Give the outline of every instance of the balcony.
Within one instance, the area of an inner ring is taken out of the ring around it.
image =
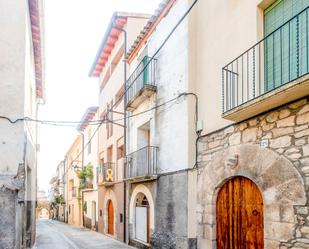
[[[117,178],[116,172],[116,164],[114,163],[110,163],[105,163],[104,164],[97,167],[97,181],[98,185],[102,185],[108,187],[108,186],[112,186],[114,185]]]
[[[86,178],[86,180],[82,179],[80,179],[80,185],[81,189],[86,190],[93,189],[93,184],[92,179]]]
[[[74,198],[78,197],[78,188],[76,187],[72,187],[71,192],[71,196]]]
[[[126,159],[125,178],[126,180],[139,181],[143,181],[152,180],[156,179],[157,175],[157,161],[158,147],[148,146],[139,150],[128,155],[127,155]]]
[[[243,53],[222,69],[222,90],[223,102],[222,100],[223,117],[233,121],[241,121],[305,96],[309,94],[309,19],[309,7],[298,14]]]
[[[135,70],[131,75],[127,81],[126,100],[126,107],[128,111],[132,111],[136,109],[145,99],[149,98],[152,94],[156,92],[156,66],[157,60],[155,59],[150,60],[150,58],[146,56],[140,63]]]

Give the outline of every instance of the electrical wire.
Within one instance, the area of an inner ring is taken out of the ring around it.
[[[197,118],[198,112],[198,99],[196,94],[192,93],[183,93],[176,97],[168,101],[147,110],[131,115],[127,116],[124,118],[112,121],[108,120],[109,114],[113,109],[123,98],[127,92],[132,86],[143,72],[148,66],[155,58],[176,30],[191,11],[198,1],[199,0],[195,0],[184,14],[179,20],[158,48],[148,61],[142,70],[128,87],[125,87],[125,90],[118,99],[111,107],[104,116],[102,120],[87,121],[88,125],[98,125],[95,131],[92,135],[79,154],[75,158],[72,162],[76,161],[76,160],[84,151],[91,142],[97,132],[102,124],[106,122],[112,122],[112,123],[123,120],[138,116],[153,110],[159,108],[180,98],[184,96],[190,95],[194,95],[196,99],[196,105],[195,122],[197,125],[198,116]],[[7,119],[10,123],[14,124],[20,121],[28,120],[35,122],[39,122],[43,124],[54,125],[60,125],[64,126],[65,125],[78,124],[85,123],[80,121],[76,122],[77,121],[57,121],[39,120],[35,120],[28,117],[23,118],[14,120],[14,121],[7,117],[1,116],[0,117],[1,118]],[[125,82],[125,86],[126,85],[130,78]],[[68,168],[66,172],[64,175],[68,172]],[[73,165],[71,163],[70,167]]]
[[[95,131],[94,131],[92,135],[82,149],[78,154],[72,161],[68,168],[66,170],[63,175],[65,176],[73,165],[73,164],[87,148],[98,131],[100,127],[103,123],[112,122],[105,118],[107,117],[106,114],[105,117],[97,127]],[[170,103],[174,102],[180,98],[184,96],[190,95],[193,93],[182,93],[177,96],[161,104],[155,106],[144,111],[131,115],[126,117],[126,119],[129,119],[137,116],[142,115],[146,113],[154,110],[164,106]],[[114,122],[124,120],[124,118],[120,118],[122,119],[118,119],[111,121]]]

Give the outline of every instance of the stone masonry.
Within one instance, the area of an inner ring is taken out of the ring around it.
[[[278,248],[282,249],[291,248],[309,248],[309,207],[308,203],[309,193],[309,97],[307,97],[245,121],[230,126],[226,128],[203,137],[199,141],[198,149],[199,153],[198,158],[199,165],[198,174],[198,205],[197,209],[198,225],[198,239],[205,239],[206,247],[211,244],[211,248],[215,248],[215,217],[213,207],[206,211],[208,203],[214,203],[214,193],[204,193],[207,185],[212,186],[216,189],[220,188],[214,177],[206,176],[206,172],[217,171],[218,179],[222,179],[224,174],[230,177],[238,175],[247,175],[257,183],[262,191],[266,202],[272,198],[267,189],[269,184],[275,188],[280,185],[279,191],[287,190],[290,197],[282,193],[276,201],[280,203],[279,211],[275,212],[275,202],[268,207],[265,203],[264,232],[264,238],[268,234],[272,234],[265,244],[265,249]],[[267,159],[271,164],[279,166],[264,166],[268,175],[259,175],[258,171],[249,167],[258,167],[259,162],[254,162],[256,156],[262,164],[267,165]],[[281,182],[273,183],[279,174],[283,181],[288,182],[290,176],[295,178],[294,182],[286,185],[284,190]],[[274,219],[275,213],[279,213],[276,222],[268,223],[266,210],[270,210],[270,219]],[[239,151],[245,151],[242,158],[247,156],[247,160],[238,158]],[[224,165],[229,170],[221,169],[220,165]],[[284,203],[291,203],[291,209]],[[272,240],[272,236],[275,238],[278,234],[278,239]],[[304,205],[295,205],[295,203],[303,203]],[[293,186],[294,183],[304,186]],[[231,150],[235,152],[231,157]],[[237,164],[241,165],[239,170]]]

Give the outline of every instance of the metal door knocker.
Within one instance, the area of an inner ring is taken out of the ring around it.
[[[253,210],[252,213],[253,216],[257,216],[258,215],[258,211],[257,210]]]

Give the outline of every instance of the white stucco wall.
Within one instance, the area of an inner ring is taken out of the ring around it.
[[[195,122],[189,114],[195,110],[189,110],[190,97],[182,98],[178,101],[160,108],[132,118],[130,120],[128,140],[129,146],[127,155],[139,149],[139,145],[138,128],[150,120],[150,145],[159,147],[159,152],[158,156],[159,162],[159,172],[170,172],[191,167],[194,155],[190,147],[194,148],[194,144],[191,144],[192,131],[189,131],[189,127]],[[165,102],[176,97],[181,93],[185,92],[189,92],[188,75],[188,29],[187,20],[184,20],[160,52],[156,57],[157,61],[156,79],[157,93],[149,99],[144,101],[132,114],[136,114],[143,111]],[[163,18],[151,36],[147,44],[148,54],[151,57],[156,51],[162,43],[165,38],[188,8],[188,1],[177,1],[165,18]],[[137,58],[144,51],[141,49],[138,55],[130,65],[130,71],[132,74],[138,63]]]
[[[27,116],[36,119],[37,117],[37,104],[33,53],[32,40],[29,11],[27,1],[8,1],[0,0],[0,24],[1,28],[0,41],[0,91],[1,95],[0,102],[0,115],[7,117],[13,120]],[[31,191],[26,196],[26,200],[35,200],[36,196],[36,155],[37,133],[38,125],[34,122],[26,122],[20,121],[14,124],[9,123],[7,120],[0,119],[0,136],[1,140],[0,153],[0,174],[9,175],[16,175],[19,165],[25,163],[25,167],[31,170],[31,176],[26,176],[31,178]]]
[[[25,1],[10,1],[0,0],[0,24],[1,28],[0,41],[0,91],[1,95],[0,102],[0,115],[8,117],[13,120],[24,116],[24,100],[25,78],[26,36],[26,10],[27,6]],[[11,124],[6,120],[0,119],[0,132],[1,136],[0,159],[0,172],[3,174],[17,174],[18,165],[23,162],[24,136],[23,132],[24,130],[23,123]]]
[[[195,19],[190,27],[190,35],[194,37],[196,46],[190,48],[190,53],[196,54],[193,67],[195,67],[196,81],[192,83],[196,88],[200,101],[200,119],[204,121],[204,127],[203,134],[211,132],[229,125],[231,122],[226,120],[221,117],[222,111],[222,68],[240,55],[260,40],[263,36],[263,10],[276,0],[254,0],[250,1],[244,0],[233,0],[229,1],[217,0],[212,0],[206,1],[200,0],[190,15],[191,20]],[[195,22],[196,26],[192,26]]]

